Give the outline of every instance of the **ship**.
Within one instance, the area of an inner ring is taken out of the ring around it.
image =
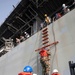
[[[0,75],[18,75],[21,71],[22,73],[25,66],[31,66],[33,69],[33,73],[38,74],[36,75],[52,75],[53,70],[56,69],[58,70],[60,75],[75,75],[75,49],[74,51],[75,45],[75,33],[74,35],[75,29],[75,9],[75,1],[73,0],[21,0],[21,1],[16,7],[14,6],[13,5],[14,9],[9,16],[8,16],[0,27]],[[42,64],[40,62],[40,55],[39,53],[42,48],[48,49],[49,53],[50,51],[49,61],[48,61],[50,65],[50,69],[47,74],[44,73],[43,70]],[[25,40],[21,42],[18,44],[16,44],[16,38],[20,38],[21,35],[26,37],[25,39]],[[44,14],[46,14],[51,18],[51,22],[48,24],[45,24],[45,18]],[[64,4],[71,10],[64,14],[62,5]],[[61,15],[61,17],[55,18],[55,17],[57,13],[60,13]],[[42,28],[41,27],[41,23],[42,23],[46,25]],[[30,37],[27,37],[25,35],[25,31],[29,36]]]

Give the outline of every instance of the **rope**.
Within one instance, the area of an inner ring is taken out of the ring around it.
[[[56,45],[54,45],[55,46],[55,50],[52,61],[51,65],[52,63],[51,70],[51,74],[53,69],[53,64],[55,56],[56,56],[56,60],[58,71],[59,69],[57,56],[57,49]],[[52,30],[54,39],[54,43],[56,41],[55,37],[54,26],[54,20],[52,24]]]

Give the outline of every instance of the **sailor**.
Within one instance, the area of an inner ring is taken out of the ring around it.
[[[44,16],[45,16],[45,22],[48,26],[51,22],[51,20],[49,16],[48,17],[46,13]]]
[[[17,75],[34,75],[32,74],[33,70],[31,66],[26,66],[25,68],[24,66],[23,72],[22,72]]]
[[[27,32],[23,33],[25,34],[25,38],[29,38],[30,36]]]
[[[16,45],[20,44],[20,39],[18,38],[16,38]]]
[[[24,35],[23,37],[21,34],[20,38],[20,42],[26,41],[25,40]]]
[[[64,4],[62,4],[63,9],[63,13],[66,14],[67,12],[67,6]]]
[[[36,75],[38,74],[33,73],[32,74],[33,70],[31,66],[25,66],[23,70],[24,71],[18,74],[19,75]]]
[[[52,75],[60,75],[57,69],[54,69]]]
[[[38,75],[34,73],[33,73],[33,75]]]
[[[49,53],[46,49],[42,48],[44,49],[41,49],[40,53],[39,51],[40,57],[40,61],[42,65],[43,69],[44,72],[48,72],[50,69],[49,59],[50,61],[49,57],[48,59]]]

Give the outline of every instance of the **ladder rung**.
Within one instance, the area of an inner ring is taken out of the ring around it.
[[[44,48],[48,47],[52,45],[54,45],[60,42],[57,41],[55,42],[54,42],[45,46],[35,50],[36,51],[38,51]]]
[[[48,36],[48,34],[44,35],[41,37],[44,38]]]
[[[47,41],[43,43],[43,45],[48,43],[50,41]]]
[[[48,31],[46,31],[42,33],[44,35],[48,33]]]
[[[47,31],[48,28],[46,28],[42,30],[42,32]]]
[[[48,40],[50,38],[46,37],[48,38],[44,38],[42,41]]]

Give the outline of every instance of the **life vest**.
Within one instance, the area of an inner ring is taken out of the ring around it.
[[[28,72],[22,72],[17,75],[32,75],[32,73]]]
[[[39,54],[40,54],[41,57],[48,56],[47,50],[41,50]]]
[[[51,75],[61,75],[58,73],[54,73]]]

